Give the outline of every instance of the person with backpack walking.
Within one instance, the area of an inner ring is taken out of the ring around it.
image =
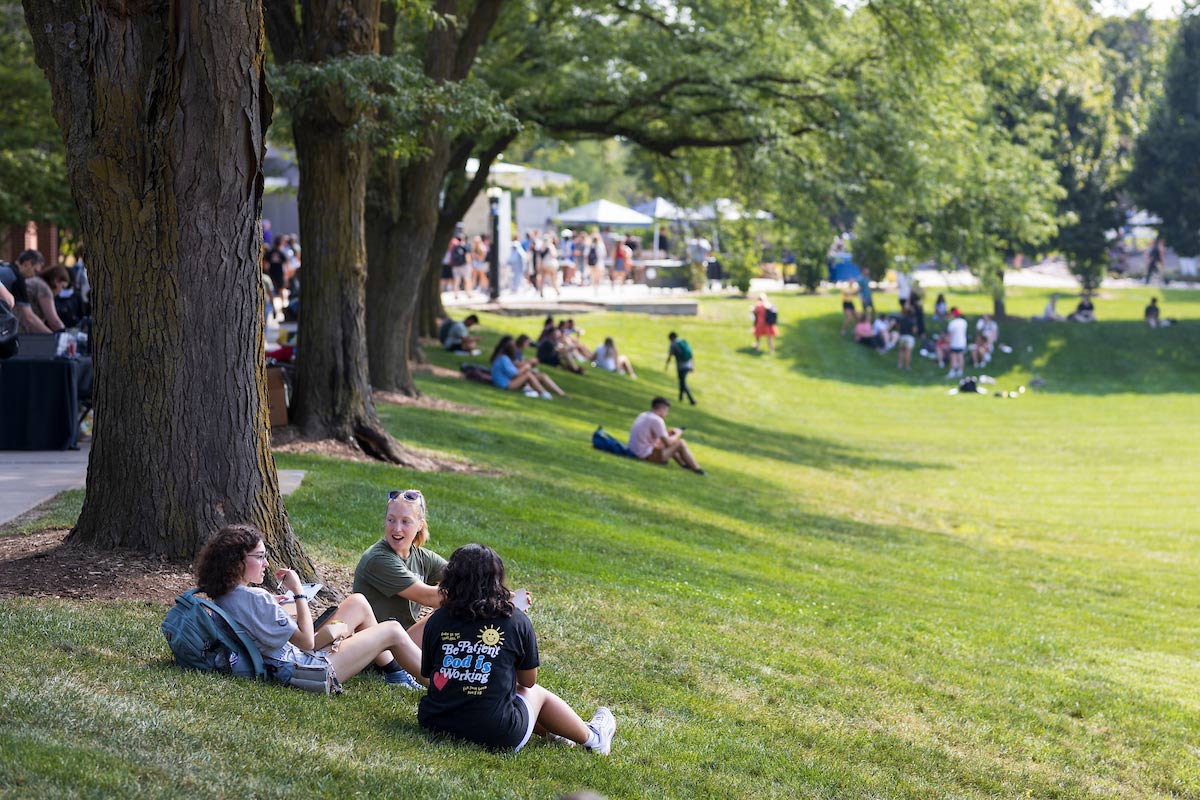
[[[762,337],[767,337],[769,353],[774,355],[774,339],[778,335],[777,326],[777,310],[769,301],[765,293],[760,293],[752,311],[754,326],[755,350],[760,349],[760,341]]]
[[[685,395],[693,406],[697,404],[687,384],[687,375],[694,370],[694,364],[692,351],[687,341],[677,336],[676,332],[671,332],[668,337],[670,342],[668,355],[663,369],[668,367],[673,357],[676,361],[679,390],[679,400],[682,401]]]
[[[597,232],[593,232],[590,237],[585,258],[588,270],[589,278],[594,290],[594,294],[598,295],[605,273],[605,264],[607,257],[607,252],[602,236]]]
[[[587,723],[560,697],[537,683],[537,670],[540,665],[537,638],[528,615],[516,606],[514,593],[507,586],[503,561],[492,549],[480,544],[468,544],[453,551],[438,587],[441,605],[429,618],[424,631],[422,673],[431,687],[418,706],[418,722],[426,730],[471,741],[493,750],[520,751],[535,733],[559,744],[580,745],[592,753],[609,755],[617,721],[609,709],[601,706]]]
[[[389,684],[420,690],[422,684],[412,677],[420,671],[420,650],[397,621],[378,622],[367,600],[362,594],[352,594],[338,606],[329,622],[314,632],[310,609],[301,596],[302,586],[295,570],[277,569],[273,576],[297,597],[295,619],[286,612],[272,592],[250,585],[264,582],[269,564],[263,534],[252,525],[240,524],[223,527],[206,543],[196,561],[196,578],[199,586],[234,622],[245,629],[262,654],[269,675],[282,682],[291,684],[295,667],[326,667],[339,682],[349,679],[374,662]]]

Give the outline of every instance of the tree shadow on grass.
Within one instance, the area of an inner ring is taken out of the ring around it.
[[[1038,376],[1046,382],[1045,393],[1101,395],[1119,393],[1158,394],[1200,391],[1200,324],[1189,320],[1165,329],[1153,329],[1136,320],[1101,321],[1087,324],[1009,319],[1001,323],[999,343],[1012,349],[1008,354],[997,349],[990,364],[981,368],[966,367],[969,375],[985,374],[995,378],[999,389]],[[914,353],[911,372],[897,370],[895,350],[882,355],[838,335],[842,317],[837,314],[802,319],[790,325],[777,342],[777,356],[791,360],[793,370],[813,378],[867,386],[946,386],[945,373],[935,362]],[[940,323],[931,323],[931,330],[941,329]]]
[[[703,406],[689,407],[687,412],[689,429],[684,436],[705,445],[720,448],[732,448],[744,455],[813,467],[821,470],[838,471],[887,469],[894,470],[911,470],[950,469],[951,465],[941,463],[885,458],[870,454],[866,451],[830,439],[781,431],[768,427],[763,427],[737,422],[707,411]]]

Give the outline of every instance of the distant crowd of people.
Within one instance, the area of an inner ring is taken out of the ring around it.
[[[606,282],[617,288],[628,281],[642,281],[641,265],[636,259],[642,243],[637,237],[615,235],[607,230],[575,231],[565,229],[559,233],[530,230],[523,237],[514,237],[506,261],[500,265],[501,283],[515,294],[530,288],[543,297],[548,289],[561,296],[561,287],[570,285],[595,287],[596,291]],[[457,298],[463,293],[469,296],[473,292],[488,293],[490,284],[489,270],[492,241],[489,235],[464,236],[457,233],[451,240],[442,261],[441,289]]]

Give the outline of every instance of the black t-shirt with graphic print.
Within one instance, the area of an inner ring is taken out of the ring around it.
[[[430,680],[429,690],[419,703],[418,720],[424,728],[469,740],[495,749],[511,749],[521,743],[528,725],[525,705],[516,697],[517,671],[536,668],[539,664],[536,637],[528,615],[516,610],[511,617],[483,620],[467,620],[453,616],[445,609],[438,609],[429,618],[423,634],[421,674]]]

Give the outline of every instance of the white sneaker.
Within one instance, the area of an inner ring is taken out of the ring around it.
[[[542,393],[541,391],[540,398],[548,400],[553,399],[553,396],[548,392],[543,391]]]
[[[615,717],[607,707],[599,707],[587,727],[598,735],[599,742],[596,746],[589,749],[593,752],[603,755],[609,755],[616,728]]]
[[[537,391],[528,387],[526,387],[522,390],[526,397],[537,398],[539,395]]]

